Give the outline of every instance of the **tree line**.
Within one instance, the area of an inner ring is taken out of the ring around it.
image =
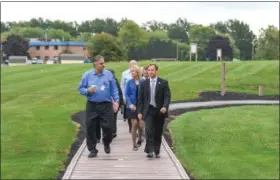
[[[198,47],[198,61],[211,60],[216,60],[216,49],[220,47],[223,51],[223,58],[230,61],[234,58],[243,60],[260,59],[268,60],[279,59],[279,28],[272,26],[260,30],[260,35],[258,38],[246,23],[235,19],[231,19],[225,22],[219,21],[206,26],[189,22],[187,19],[179,18],[174,22],[170,24],[158,21],[149,21],[141,25],[139,25],[132,20],[125,18],[118,22],[112,18],[88,20],[80,23],[57,20],[52,21],[47,19],[39,18],[33,18],[29,21],[9,22],[1,22],[1,41],[6,43],[9,36],[16,35],[25,39],[36,38],[43,40],[58,39],[68,41],[68,40],[83,41],[88,43],[88,49],[91,55],[101,54],[108,60],[113,61],[129,59],[138,59],[136,60],[155,58],[174,58],[178,57],[179,60],[189,60],[189,53],[190,43],[196,43]],[[10,50],[6,48],[6,51]]]

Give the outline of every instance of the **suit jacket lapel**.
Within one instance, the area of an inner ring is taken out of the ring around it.
[[[160,88],[159,89],[161,80],[159,77],[157,79],[155,92],[155,96],[156,96]]]
[[[149,92],[148,97],[149,103],[150,101],[150,96],[151,92],[150,83],[150,79],[148,79],[147,84],[148,92]]]

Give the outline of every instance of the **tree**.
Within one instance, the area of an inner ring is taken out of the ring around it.
[[[225,23],[221,21],[220,21],[216,23],[210,24],[210,27],[215,29],[221,33],[225,34],[228,33],[229,33],[229,31],[226,23]]]
[[[167,31],[168,27],[168,25],[166,23],[160,22],[153,20],[154,21],[149,21],[143,25],[143,28],[147,31],[153,31],[151,32],[156,31]]]
[[[222,56],[223,60],[232,60],[233,56],[232,49],[230,45],[229,39],[220,35],[215,35],[215,36],[211,38],[206,49],[206,55],[209,60],[213,60],[212,61],[217,59],[217,49],[222,49]]]
[[[8,28],[4,22],[1,22],[1,34],[6,31],[8,31]]]
[[[228,20],[227,22],[227,26],[229,30],[229,34],[232,36],[235,41],[236,45],[238,48],[240,52],[240,59],[247,60],[251,60],[252,58],[252,43],[255,37],[254,33],[251,31],[249,25],[241,21],[235,19],[233,20]]]
[[[168,26],[168,37],[171,39],[176,40],[180,40],[182,42],[189,44],[189,38],[187,33],[189,30],[190,26],[186,19],[177,18],[179,19],[175,22],[177,23],[173,23]]]
[[[101,55],[104,56],[106,62],[107,61],[118,61],[122,60],[126,58],[124,49],[121,43],[113,36],[107,33],[103,33],[101,34],[97,34],[91,39],[89,44],[88,47],[89,52],[92,58],[93,57],[97,55]]]
[[[147,44],[148,40],[148,38],[147,34],[143,29],[139,27],[139,25],[134,22],[130,20],[126,20],[121,27],[119,32],[118,35],[120,39],[125,46],[126,49],[134,48],[136,47],[140,47]]]
[[[91,42],[89,41],[93,38],[93,34],[89,32],[84,32],[80,34],[76,39],[78,41]]]
[[[156,30],[156,31],[151,32],[147,32],[147,34],[148,38],[153,40],[155,39],[164,40],[162,41],[167,41],[169,40],[167,32],[161,31]]]
[[[72,37],[69,33],[64,31],[65,30],[59,29],[49,29],[47,32],[49,40],[50,39],[58,39],[68,41],[72,39]]]
[[[28,54],[29,46],[28,41],[21,37],[22,36],[16,35],[11,35],[7,37],[7,42],[6,40],[3,44],[3,51],[6,55],[7,57],[12,56],[26,56],[30,57],[29,52]]]
[[[119,30],[119,26],[118,22],[111,18],[106,18],[105,21],[105,26],[103,30],[103,32],[105,32],[115,36],[117,36],[117,34]]]
[[[199,25],[195,25],[191,27],[189,33],[190,42],[193,43],[197,43],[197,47],[198,47],[197,51],[198,55],[198,59],[203,60],[205,60],[205,49],[207,46],[210,39],[216,35],[215,29],[205,26]]]
[[[94,32],[92,28],[91,21],[87,20],[88,21],[83,21],[79,26],[79,32],[86,32],[93,33]]]
[[[232,36],[230,34],[226,33],[221,33],[217,32],[217,36],[218,35],[228,38],[229,40],[230,45],[232,49],[233,55],[234,58],[239,59],[240,57],[240,52],[236,45],[234,40]]]
[[[5,32],[4,38],[7,35],[18,35],[26,39],[35,38],[42,38],[44,37],[44,33],[43,29],[39,28],[25,27],[19,27],[15,26],[13,27],[8,31],[4,32],[3,35]]]
[[[240,57],[238,58],[245,60],[250,60],[252,57],[252,43],[255,38],[255,36],[253,32],[250,29],[249,25],[241,21],[234,19],[230,19],[229,21],[223,22],[220,21],[214,24],[209,25],[212,27],[213,27],[219,32],[223,34],[228,34],[232,37],[235,42],[236,45],[239,50],[240,54]]]
[[[265,29],[262,28],[260,31],[260,36],[258,40],[258,44],[256,52],[256,57],[257,59],[270,60],[279,60],[279,34],[280,32],[278,28],[274,26],[269,26]]]

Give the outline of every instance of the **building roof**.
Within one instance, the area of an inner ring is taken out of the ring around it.
[[[30,41],[29,44],[30,47],[39,46],[85,46],[86,44],[85,42],[79,41]]]

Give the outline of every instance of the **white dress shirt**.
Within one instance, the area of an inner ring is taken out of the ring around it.
[[[158,78],[156,76],[154,79],[150,78],[150,104],[155,107],[156,107],[155,95],[156,91],[155,93],[157,81]],[[153,86],[154,84],[154,88]]]
[[[124,100],[125,98],[125,90],[127,82],[131,79],[132,79],[132,75],[130,69],[125,70],[122,74],[121,79],[121,80],[120,84],[123,95]]]

